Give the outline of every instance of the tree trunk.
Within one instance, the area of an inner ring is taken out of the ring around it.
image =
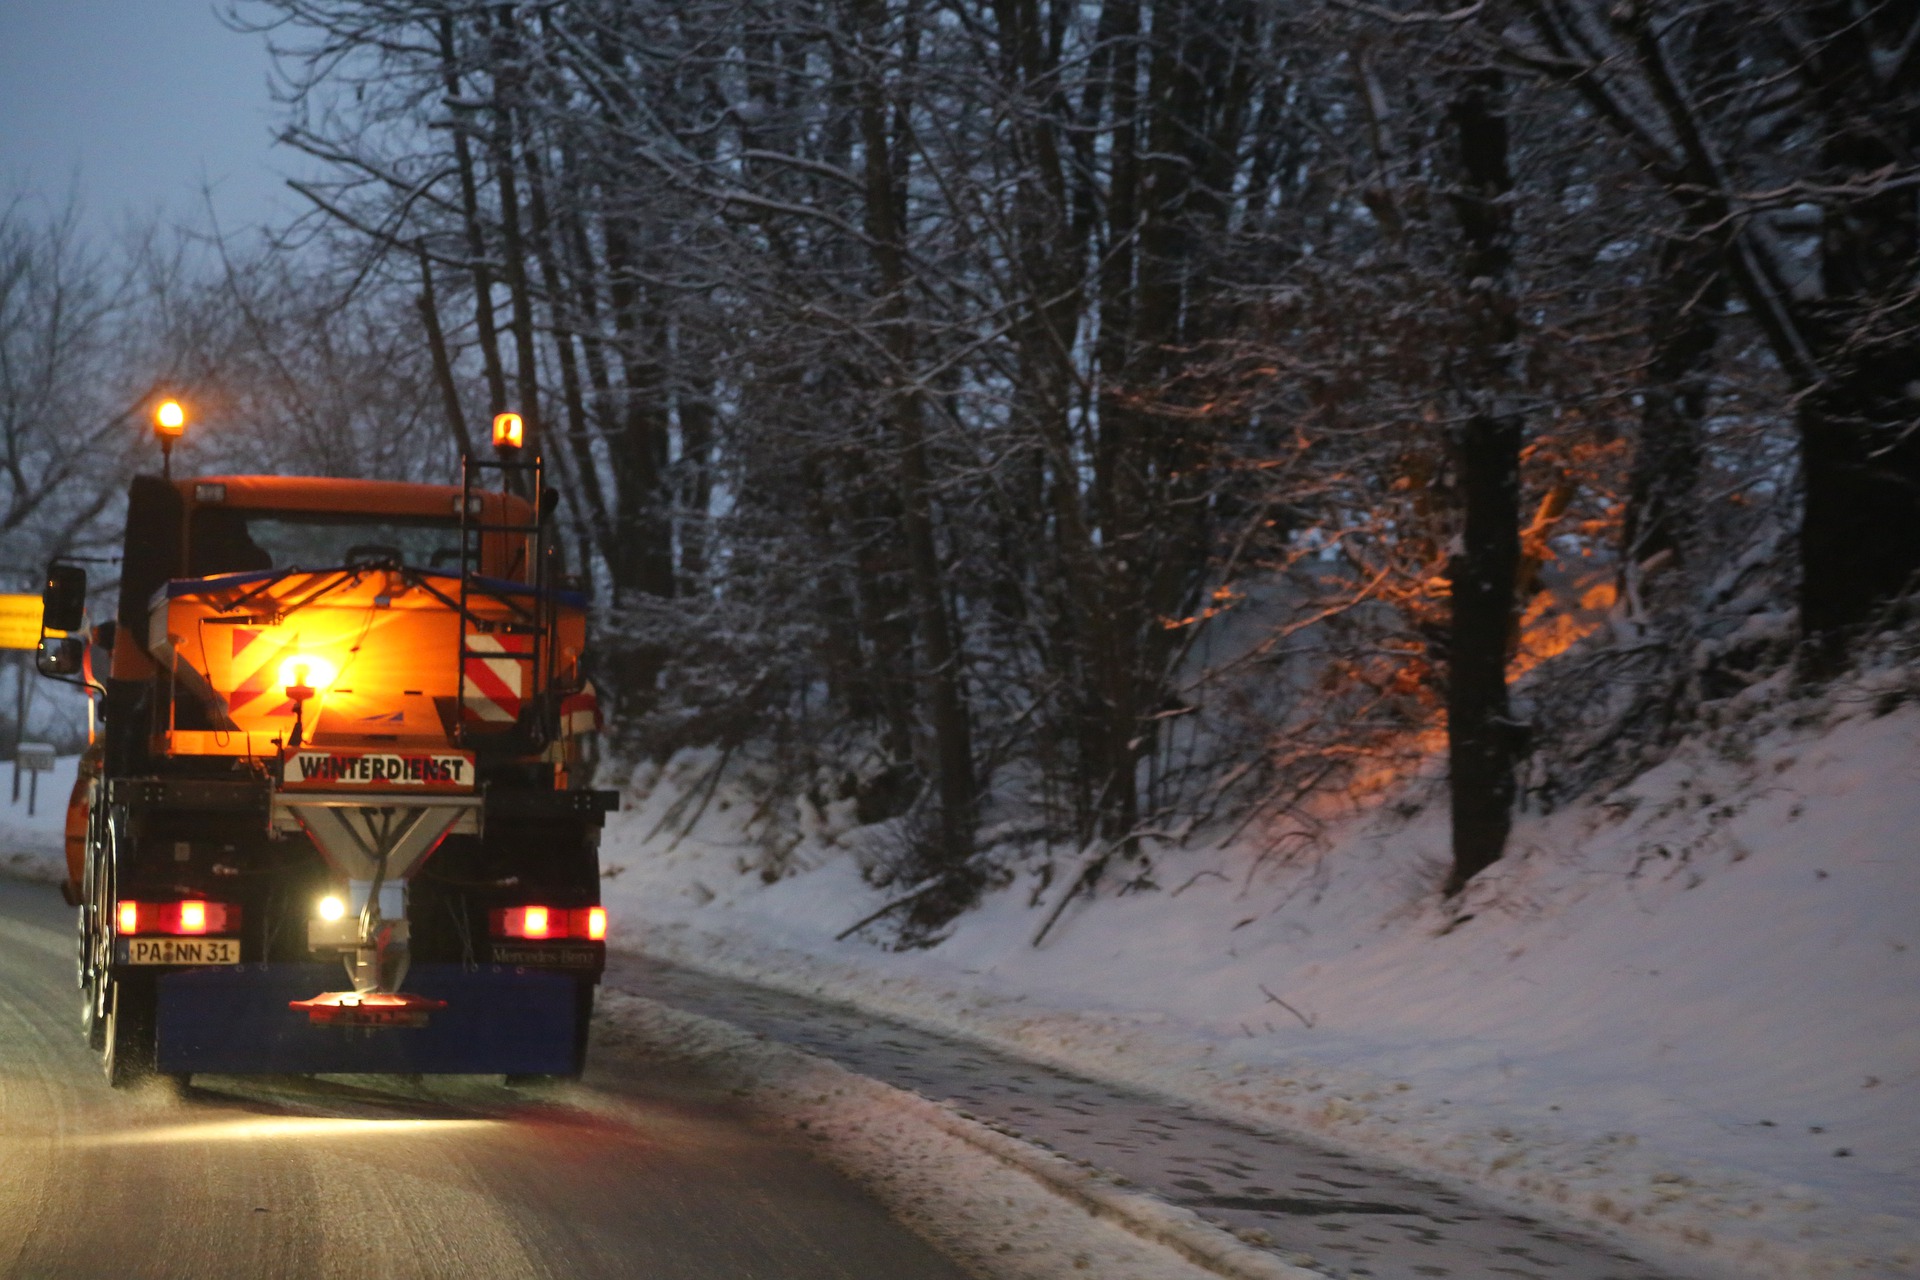
[[[1622,559],[1628,573],[1657,556],[1666,555],[1680,568],[1699,556],[1696,487],[1702,461],[1701,425],[1708,410],[1708,378],[1727,294],[1720,238],[1711,232],[1687,228],[1662,245],[1649,322],[1650,346],[1639,435],[1633,459],[1622,531]]]
[[[1082,726],[1079,740],[1084,790],[1092,793],[1091,817],[1108,840],[1128,837],[1138,823],[1135,734],[1138,726],[1132,682],[1136,641],[1129,602],[1141,512],[1137,451],[1141,428],[1128,384],[1137,345],[1136,312],[1143,164],[1140,157],[1141,6],[1138,0],[1113,0],[1101,15],[1114,43],[1111,78],[1105,87],[1111,98],[1110,174],[1099,280],[1098,344],[1099,410],[1093,436],[1088,507],[1098,534],[1086,588],[1087,634],[1078,637]],[[1078,474],[1058,476],[1055,483],[1080,484]]]
[[[534,302],[531,294],[522,226],[515,155],[515,115],[518,108],[523,70],[519,64],[522,54],[511,6],[501,6],[496,12],[494,98],[495,121],[489,136],[499,201],[505,276],[511,303],[511,326],[515,348],[517,408],[523,419],[523,446],[529,458],[539,453],[544,445],[534,324]],[[511,487],[518,478],[510,472],[507,478]]]
[[[478,201],[478,186],[467,129],[465,109],[456,104],[462,100],[454,18],[449,14],[439,20],[439,36],[443,83],[452,117],[451,133],[461,195],[462,219],[467,245],[468,262],[474,290],[476,327],[489,399],[489,415],[498,414],[506,409],[506,392],[492,300],[493,275],[487,257],[486,242]]]
[[[684,381],[677,401],[681,443],[675,484],[678,562],[682,596],[703,591],[709,569],[709,514],[712,502],[716,411],[712,395],[717,379],[699,369],[695,377]]]
[[[940,802],[938,843],[930,873],[943,875],[953,886],[947,892],[918,900],[912,917],[925,924],[935,924],[967,906],[977,888],[978,876],[970,870],[977,812],[970,726],[962,683],[960,656],[941,585],[942,574],[934,524],[931,468],[925,433],[923,393],[905,382],[915,357],[908,305],[909,281],[905,256],[905,185],[894,164],[896,149],[880,67],[866,66],[859,91],[866,219],[877,278],[882,339],[891,360],[887,376],[887,415],[898,453],[901,518],[922,661],[921,678],[933,734],[937,791]],[[863,0],[857,7],[863,28],[878,35],[885,18],[878,0]]]
[[[1519,555],[1521,416],[1511,408],[1517,362],[1518,322],[1512,291],[1511,190],[1504,78],[1498,71],[1482,70],[1465,76],[1448,111],[1458,165],[1452,203],[1463,234],[1464,337],[1458,374],[1470,406],[1456,454],[1465,511],[1461,548],[1450,567],[1451,624],[1448,645],[1447,695],[1453,860],[1442,892],[1456,896],[1471,878],[1501,858],[1511,825],[1519,735],[1511,721],[1506,680],[1507,640],[1514,608]]]
[[[1800,539],[1802,628],[1814,643],[1814,664],[1823,671],[1836,666],[1848,637],[1870,622],[1879,607],[1910,588],[1920,570],[1920,439],[1916,439],[1914,383],[1920,367],[1920,295],[1915,292],[1914,262],[1920,255],[1920,213],[1910,189],[1896,187],[1837,201],[1825,211],[1820,253],[1825,297],[1810,306],[1809,330],[1824,374],[1803,398],[1798,415],[1805,497]],[[1903,101],[1859,101],[1843,87],[1834,87],[1821,165],[1829,182],[1873,184],[1875,175],[1907,169],[1920,129],[1920,90],[1910,73]],[[1863,52],[1859,65],[1826,69],[1871,83],[1873,70]],[[1830,39],[1837,47],[1851,44],[1848,17]]]
[[[428,340],[430,356],[451,440],[462,458],[472,453],[472,444],[462,408],[440,319],[429,258],[423,249],[419,254],[421,277],[421,291],[416,302]]]

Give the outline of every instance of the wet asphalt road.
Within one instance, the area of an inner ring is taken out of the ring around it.
[[[612,1051],[598,1053],[584,1083],[536,1096],[476,1078],[411,1083],[395,1078],[198,1078],[187,1091],[162,1083],[132,1094],[108,1090],[79,1030],[72,958],[72,915],[51,887],[0,878],[0,1277],[214,1280],[218,1277],[657,1277],[663,1280],[959,1280],[964,1274],[843,1178],[785,1139],[755,1127],[709,1084]]]
[[[617,952],[609,961],[608,985],[724,1021],[833,1059],[859,1073],[911,1090],[1094,1166],[1248,1237],[1330,1276],[1393,1280],[1673,1280],[1673,1275],[1582,1232],[1482,1203],[1458,1191],[1296,1139],[1261,1131],[1155,1096],[1035,1063],[965,1040],[886,1020],[850,1008],[753,985],[637,955]]]

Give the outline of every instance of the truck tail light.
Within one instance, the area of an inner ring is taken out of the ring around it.
[[[602,907],[570,908],[527,905],[495,910],[491,914],[491,934],[496,937],[536,940],[581,940],[604,941],[606,933],[606,913]]]
[[[241,911],[239,905],[199,900],[189,900],[157,903],[123,899],[117,905],[118,932],[125,935],[146,934],[197,936],[227,933],[239,929]]]

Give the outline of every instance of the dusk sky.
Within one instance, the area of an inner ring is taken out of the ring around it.
[[[107,235],[128,217],[162,207],[171,220],[199,219],[202,186],[212,186],[216,214],[227,231],[258,223],[298,199],[282,183],[295,158],[270,145],[277,115],[268,90],[269,61],[263,36],[229,31],[206,0],[0,0],[0,200],[24,190],[56,205],[77,184],[92,232]]]

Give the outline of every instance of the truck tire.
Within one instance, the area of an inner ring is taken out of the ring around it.
[[[91,914],[88,904],[84,900],[76,906],[76,926],[75,930],[76,948],[76,976],[79,989],[84,993],[91,986],[90,965],[92,942],[90,924]]]
[[[107,1082],[111,1088],[125,1089],[145,1082],[154,1075],[156,1040],[156,991],[150,978],[142,976],[111,979],[106,982],[106,1013],[103,1022],[102,1065]]]
[[[91,846],[83,880],[84,903],[79,910],[80,959],[82,998],[81,1021],[90,1048],[96,1052],[104,1052],[114,947],[115,882],[114,829],[110,822],[101,820],[99,837]]]
[[[82,995],[82,1025],[89,1048],[96,1052],[104,1050],[107,1025],[106,1010],[108,995],[108,982],[104,975],[96,971],[89,978],[89,983]]]

